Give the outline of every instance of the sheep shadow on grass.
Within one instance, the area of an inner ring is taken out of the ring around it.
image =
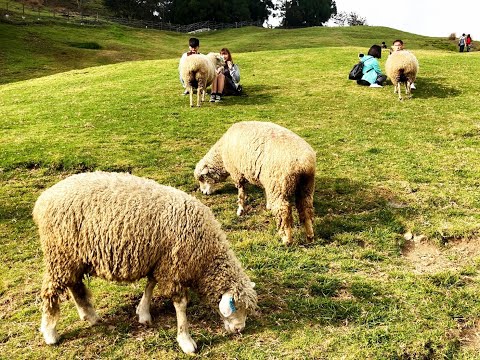
[[[268,104],[272,103],[273,95],[270,93],[281,88],[277,86],[261,85],[250,85],[243,87],[243,95],[235,96],[226,96],[222,98],[222,102],[220,103],[222,106],[235,105],[261,105]]]
[[[456,88],[447,86],[441,82],[441,78],[436,78],[437,82],[427,78],[420,78],[415,81],[416,89],[412,91],[412,98],[426,99],[431,98],[445,98],[456,97],[461,95],[461,90]],[[402,85],[401,90],[405,91],[404,85]],[[390,81],[386,84],[391,85],[393,84]],[[392,91],[393,93],[393,86]]]
[[[362,183],[353,181],[347,178],[317,178],[314,201],[315,215],[315,244],[321,243],[325,244],[333,242],[336,235],[344,233],[360,233],[368,229],[383,228],[389,232],[403,234],[405,226],[401,215],[412,210],[400,200],[396,194],[386,188],[373,187]]]

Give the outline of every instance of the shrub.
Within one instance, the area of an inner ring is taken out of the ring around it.
[[[451,33],[448,38],[448,40],[456,40],[456,33]]]

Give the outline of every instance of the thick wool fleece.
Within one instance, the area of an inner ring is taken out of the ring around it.
[[[398,51],[394,51],[387,59],[385,65],[387,75],[391,80],[395,87],[399,82],[404,82],[408,81],[411,83],[415,82],[419,67],[418,61],[416,57],[410,52],[406,50],[402,50]]]
[[[145,277],[155,278],[163,295],[170,297],[183,295],[188,287],[198,291],[215,308],[223,293],[230,290],[234,292],[234,296],[248,308],[253,309],[256,305],[256,295],[247,276],[229,246],[224,234],[209,208],[191,196],[179,190],[128,174],[95,172],[74,175],[63,180],[42,193],[35,204],[33,218],[38,226],[46,269],[44,281],[49,285],[44,287],[45,296],[57,296],[67,288],[81,281],[85,273],[109,280],[130,282]]]
[[[240,179],[245,178],[248,182],[265,188],[267,196],[267,203],[273,205],[276,199],[283,198],[288,198],[294,195],[298,184],[307,179],[314,179],[316,166],[316,153],[307,142],[291,131],[276,124],[269,122],[246,121],[233,124],[196,166],[196,173],[200,174],[202,168],[207,167],[221,179],[225,179],[229,174],[235,182]]]
[[[185,85],[194,87],[195,88],[200,87],[207,88],[214,80],[216,73],[216,68],[222,64],[218,62],[219,53],[210,53],[206,55],[202,54],[196,54],[188,56],[182,64],[180,69],[180,73]]]

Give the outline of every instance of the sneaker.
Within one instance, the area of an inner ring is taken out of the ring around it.
[[[370,87],[377,88],[382,88],[382,85],[376,84],[378,83],[374,83],[370,85]]]
[[[411,85],[411,90],[416,90],[415,84],[413,82]]]
[[[221,101],[221,96],[217,94],[215,100],[215,102],[221,102],[222,100]]]
[[[190,91],[186,90],[182,93],[183,96],[184,94],[184,96],[189,94],[189,92]]]
[[[211,94],[210,101],[211,102],[215,102],[216,100],[216,94]]]

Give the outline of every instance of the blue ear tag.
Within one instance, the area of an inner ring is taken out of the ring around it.
[[[237,310],[234,303],[234,299],[232,298],[230,298],[229,303],[230,309],[232,310],[232,314],[233,313]]]

